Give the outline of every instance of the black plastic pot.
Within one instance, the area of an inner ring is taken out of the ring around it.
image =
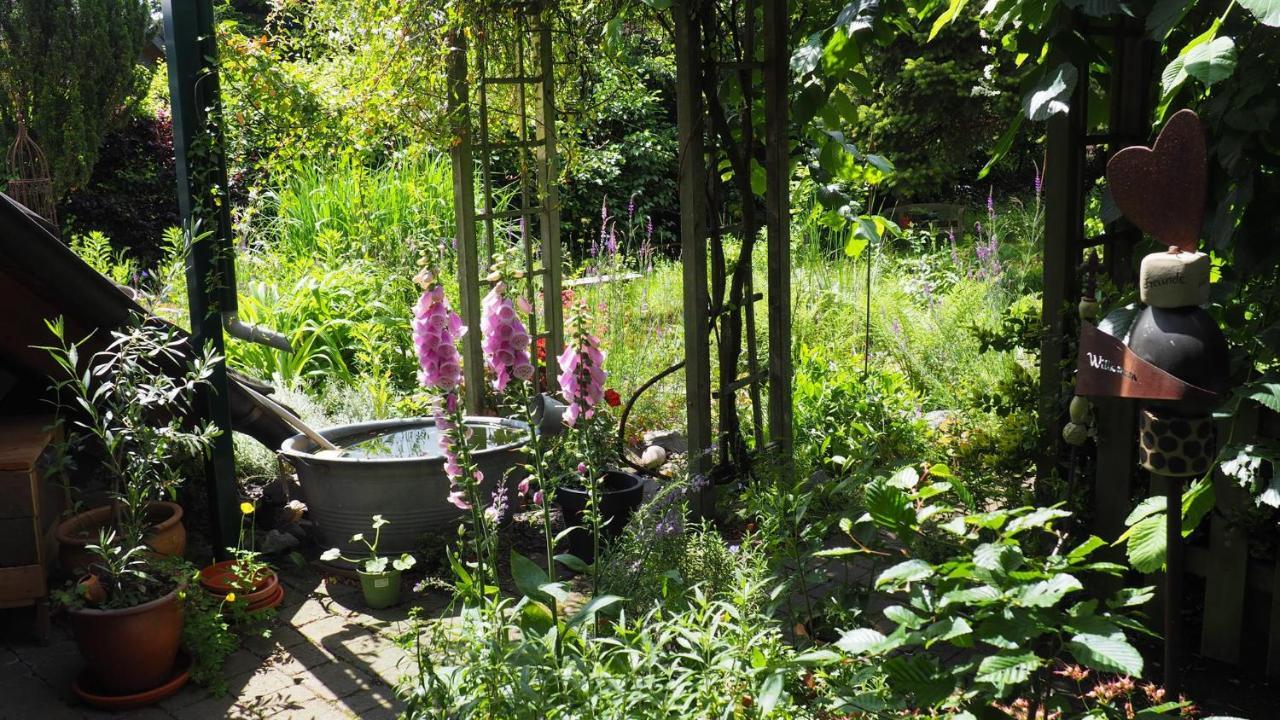
[[[618,537],[643,501],[643,481],[637,475],[615,470],[604,472],[598,497],[601,522],[601,542]],[[589,498],[588,490],[582,488],[561,486],[556,493],[556,502],[560,506],[567,526],[578,526],[567,535],[569,552],[587,564],[594,563],[593,537],[584,517]]]

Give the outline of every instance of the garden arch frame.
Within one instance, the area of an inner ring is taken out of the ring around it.
[[[681,241],[684,270],[685,382],[691,472],[704,476],[742,464],[747,454],[736,412],[738,392],[747,390],[752,408],[755,453],[767,449],[789,463],[792,436],[789,193],[790,141],[788,136],[789,0],[676,0],[671,6],[677,61],[678,153]],[[223,312],[235,306],[234,254],[220,116],[213,0],[162,0],[172,103],[180,214],[186,226],[198,222],[208,232],[195,238],[187,258],[187,283],[194,343],[222,355],[225,342]],[[508,84],[520,86],[519,151],[531,151],[536,179],[521,178],[519,207],[507,216],[526,220],[520,234],[527,267],[536,269],[528,219],[538,217],[544,298],[541,322],[547,341],[547,381],[554,384],[554,352],[563,343],[563,320],[560,316],[559,195],[556,187],[555,108],[548,14],[536,4],[527,4],[525,17],[535,17],[530,47],[536,50],[538,76],[487,77],[480,67],[481,85]],[[458,225],[463,316],[468,325],[478,326],[480,269],[476,223],[484,223],[485,239],[491,241],[497,214],[490,199],[475,213],[472,129],[468,120],[470,91],[465,35],[454,35],[448,95],[459,142],[453,147],[455,195],[469,217]],[[220,362],[199,410],[224,431],[205,464],[216,547],[225,546],[238,527],[226,364]],[[747,104],[736,133],[728,127],[716,98],[717,78],[725,71],[736,75]],[[721,222],[732,209],[719,183],[718,161],[723,158],[736,167],[740,189],[736,223]],[[767,295],[752,291],[751,249],[761,229],[767,242]],[[753,304],[767,297],[768,361],[760,368]],[[723,254],[722,238],[735,231],[743,240],[733,281]],[[742,50],[737,58],[727,58],[716,21],[733,24]],[[714,514],[714,485],[708,482],[697,498],[695,510],[703,516]],[[478,332],[464,348],[465,365],[480,369]],[[466,400],[474,410],[483,405],[482,386],[473,373]],[[524,87],[533,86],[537,103],[531,135],[526,113]],[[718,390],[712,391],[711,338],[719,337]],[[751,188],[751,163],[763,166],[764,197]],[[479,119],[482,148],[491,152],[486,116]],[[754,97],[763,97],[763,121],[752,117]],[[745,346],[747,375],[739,377],[739,359]],[[761,408],[760,389],[767,383],[768,411]],[[718,399],[719,417],[712,410],[712,397]]]

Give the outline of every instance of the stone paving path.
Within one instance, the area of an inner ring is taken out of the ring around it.
[[[56,623],[51,641],[42,645],[10,629],[0,636],[0,720],[44,720],[122,718],[145,720],[159,719],[356,718],[371,720],[396,717],[400,709],[393,688],[407,670],[406,657],[390,638],[405,623],[410,602],[381,612],[366,609],[358,587],[341,582],[327,582],[313,570],[296,568],[280,572],[287,593],[268,638],[244,637],[240,648],[228,658],[224,670],[229,692],[215,698],[193,683],[158,705],[121,714],[104,713],[81,704],[71,693],[70,685],[83,663],[67,626]],[[439,609],[445,602],[438,592],[424,598]],[[423,605],[421,596],[413,604]]]

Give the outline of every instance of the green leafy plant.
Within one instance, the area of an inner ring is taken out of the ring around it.
[[[224,611],[227,605],[235,602],[224,597],[217,597],[198,588],[198,574],[194,573],[190,576],[194,579],[196,590],[182,592],[184,615],[182,644],[191,657],[191,679],[214,695],[224,695],[227,690],[226,678],[221,674],[226,658],[241,646],[239,636],[231,630],[232,624]]]
[[[58,344],[39,348],[47,351],[63,373],[53,383],[59,417],[66,418],[67,442],[73,448],[100,449],[111,484],[122,546],[130,548],[142,545],[148,528],[147,503],[174,495],[184,476],[183,461],[204,454],[219,431],[211,421],[189,428],[186,418],[192,411],[195,392],[208,384],[216,359],[208,350],[191,361],[186,358],[186,342],[173,328],[158,321],[135,317],[124,329],[112,331],[106,348],[84,359],[79,350],[88,340],[68,340],[62,317],[46,323]]]
[[[413,567],[416,562],[415,558],[407,552],[394,559],[377,554],[381,528],[390,523],[381,515],[373,515],[371,527],[374,533],[373,540],[367,539],[364,533],[354,534],[351,538],[352,543],[363,543],[369,552],[363,559],[357,558],[349,558],[341,554],[340,548],[332,548],[324,552],[321,556],[321,560],[331,562],[339,559],[356,564],[362,563],[364,572],[372,574],[386,572],[388,565],[398,571],[405,571]]]
[[[256,533],[254,528],[256,508],[254,503],[245,501],[240,504],[241,515],[236,547],[226,549],[232,558],[231,570],[232,576],[231,587],[242,593],[248,593],[254,591],[264,578],[269,576],[271,569],[269,565],[261,559],[261,553],[255,550]],[[246,520],[248,520],[248,528],[246,532]]]
[[[1151,588],[1123,589],[1104,602],[1082,595],[1088,577],[1122,575],[1125,567],[1091,557],[1107,544],[1095,536],[1069,547],[1067,534],[1058,527],[1072,515],[1061,508],[1022,508],[972,512],[946,501],[957,496],[957,486],[944,467],[935,467],[922,476],[910,467],[870,482],[865,491],[867,514],[857,522],[871,524],[904,544],[910,557],[883,570],[874,584],[900,601],[882,611],[894,628],[888,635],[866,626],[846,632],[837,645],[845,653],[882,662],[896,702],[906,706],[979,714],[990,705],[1016,697],[1027,698],[1029,718],[1041,710],[1071,710],[1068,700],[1056,690],[1048,675],[1061,661],[1104,672],[1141,677],[1144,659],[1127,637],[1143,629],[1129,614],[1152,597]],[[942,649],[964,648],[964,659],[943,661]]]

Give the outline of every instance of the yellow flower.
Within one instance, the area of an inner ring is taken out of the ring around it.
[[[240,510],[244,515],[248,515],[253,513],[255,508],[253,504],[249,502],[242,502],[240,505]]]
[[[226,602],[233,603],[236,601],[236,596],[234,592],[229,592],[225,597]]]

